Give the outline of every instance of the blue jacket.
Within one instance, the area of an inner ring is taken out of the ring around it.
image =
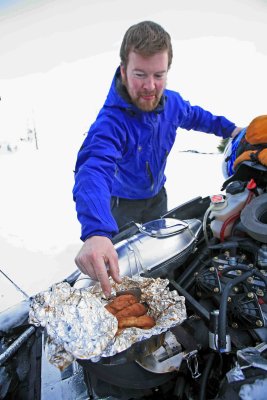
[[[129,199],[145,199],[155,196],[160,190],[164,184],[166,179],[164,172],[168,155],[174,143],[178,126],[187,130],[193,130],[211,133],[224,138],[229,138],[236,125],[222,116],[215,116],[198,106],[191,106],[189,102],[184,100],[179,93],[165,89],[160,103],[156,109],[150,112],[144,112],[128,101],[118,89],[118,82],[120,82],[120,71],[117,69],[107,98],[95,121],[91,126],[82,146],[79,151],[75,169],[75,182],[73,193],[78,218],[82,226],[81,240],[94,235],[106,236],[111,238],[118,230],[117,225],[111,213],[110,206],[111,195]]]

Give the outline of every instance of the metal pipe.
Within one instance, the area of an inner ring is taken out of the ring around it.
[[[179,295],[181,295],[185,297],[185,299],[197,313],[197,314],[203,318],[205,322],[209,322],[210,321],[210,317],[209,313],[206,308],[205,308],[198,302],[185,290],[176,282],[174,280],[170,280],[170,284],[178,291]]]
[[[27,329],[10,345],[0,356],[0,366],[1,366],[18,351],[18,350],[29,338],[34,332],[35,332],[36,328],[32,326]]]

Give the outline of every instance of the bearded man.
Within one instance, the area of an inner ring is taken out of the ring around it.
[[[116,71],[106,100],[95,121],[91,126],[78,155],[75,170],[75,183],[73,192],[77,215],[82,227],[81,239],[84,243],[75,261],[80,270],[92,278],[100,281],[104,293],[108,296],[110,292],[109,274],[116,282],[120,282],[118,258],[111,240],[120,227],[131,221],[142,223],[158,218],[167,212],[167,197],[164,185],[166,180],[165,169],[168,156],[174,143],[178,127],[199,131],[225,138],[234,137],[241,129],[223,116],[216,116],[198,106],[193,106],[182,98],[178,92],[166,89],[167,75],[171,65],[173,55],[170,35],[157,23],[150,21],[144,21],[130,27],[126,32],[121,45],[120,54],[121,63]]]

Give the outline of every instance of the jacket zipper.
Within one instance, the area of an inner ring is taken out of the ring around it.
[[[151,191],[153,191],[154,187],[154,181],[152,172],[148,161],[146,161],[146,170],[150,179],[151,183]]]

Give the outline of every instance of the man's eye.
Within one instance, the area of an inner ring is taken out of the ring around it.
[[[164,74],[155,74],[155,78],[158,79],[163,79],[164,78]]]
[[[134,76],[138,78],[144,78],[145,76],[145,74],[141,73],[134,73]]]

